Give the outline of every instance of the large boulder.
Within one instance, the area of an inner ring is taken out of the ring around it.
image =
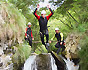
[[[74,33],[72,34],[70,34],[66,39],[66,47],[65,52],[66,50],[66,56],[65,54],[66,58],[70,58],[70,59],[74,58],[78,58],[78,52],[80,48],[79,44],[80,40],[80,36],[78,34]]]

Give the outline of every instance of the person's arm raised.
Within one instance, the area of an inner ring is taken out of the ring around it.
[[[36,12],[37,12],[38,7],[39,9],[39,4],[38,4],[36,9],[35,9],[34,13],[33,13],[38,20],[40,19],[40,15],[39,17]]]
[[[48,4],[47,7],[50,11],[51,13],[47,16],[46,17],[48,21],[49,19],[54,13],[53,12],[49,6]]]

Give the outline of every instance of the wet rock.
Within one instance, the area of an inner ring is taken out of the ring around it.
[[[37,54],[32,54],[26,61],[24,65],[24,70],[57,70],[57,65],[56,67],[55,61],[51,54],[50,53],[46,54],[48,53],[41,53],[43,54],[35,55]]]
[[[55,52],[51,52],[51,54],[55,60],[55,62],[57,66],[57,70],[66,70],[65,67],[66,66],[64,60],[61,58],[62,56],[61,57],[56,54]]]
[[[45,54],[40,54],[40,55],[36,57],[36,61],[37,69],[39,70],[43,70],[41,69],[46,70],[51,70],[52,69],[51,66],[50,59],[50,55],[47,54],[43,55]]]
[[[0,63],[0,67],[2,67],[3,63],[1,61]]]
[[[0,48],[0,56],[4,53],[2,48]]]

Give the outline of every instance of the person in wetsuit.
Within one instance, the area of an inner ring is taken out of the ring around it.
[[[37,10],[39,7],[39,5],[37,5],[37,7],[34,12],[35,13],[33,13],[38,20],[39,21],[40,31],[40,35],[42,43],[42,44],[46,46],[46,45],[49,46],[48,40],[49,40],[48,28],[47,27],[48,21],[53,14],[53,10],[52,12],[51,7],[50,9],[48,4],[47,7],[50,11],[51,12],[47,17],[46,15],[46,11],[44,9],[41,13],[41,16],[37,15]],[[44,34],[46,37],[46,44],[44,41]]]
[[[31,27],[31,23],[29,21],[28,26],[26,29],[25,38],[29,43],[29,44],[32,48],[32,40],[34,40],[32,33]]]
[[[55,36],[50,40],[54,40],[52,39],[57,38],[57,42],[55,46],[57,49],[58,47],[57,53],[56,51],[57,55],[60,51],[63,52],[65,49],[65,43],[63,35],[64,34],[60,32],[59,29],[60,28],[55,28],[55,32],[56,32]],[[62,49],[62,51],[60,50]],[[50,42],[51,44],[51,41]]]

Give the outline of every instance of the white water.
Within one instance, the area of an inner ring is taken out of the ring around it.
[[[22,70],[37,70],[36,60],[34,59],[36,59],[36,55],[33,55],[29,57],[26,61],[24,65],[24,69]],[[67,60],[62,57],[61,58],[65,61],[66,65],[66,70],[78,70],[79,69],[79,65],[75,66],[74,67],[74,63],[71,61],[70,61],[69,57]],[[52,70],[57,70],[57,65],[56,67],[55,61],[51,54],[49,54],[51,59],[51,62]]]
[[[57,66],[56,66],[54,58],[50,55],[51,59],[52,70],[57,70]]]
[[[78,70],[79,69],[79,65],[75,66],[74,67],[74,63],[71,61],[70,61],[69,57],[66,61],[66,59],[62,59],[64,60],[66,64],[66,68],[68,69],[65,70]]]
[[[26,61],[24,65],[24,69],[22,70],[37,70],[37,69],[36,65],[37,67],[36,62],[35,58],[36,60],[36,55],[33,55],[29,57]],[[56,66],[54,58],[50,55],[52,54],[49,54],[51,59],[51,62],[52,70],[57,70],[57,66]]]
[[[36,66],[36,62],[35,61],[36,55],[33,55],[29,57],[26,61],[24,65],[24,69],[22,70],[37,70]]]

